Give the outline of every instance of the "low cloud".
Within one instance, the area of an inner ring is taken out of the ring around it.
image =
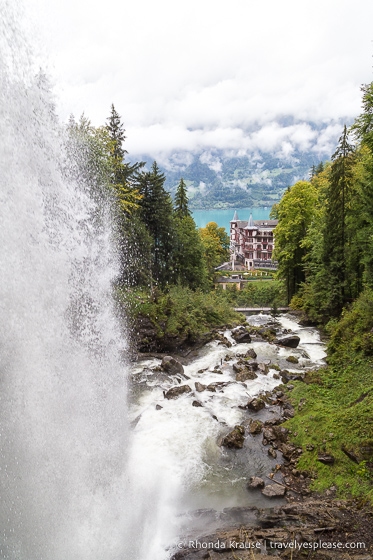
[[[57,105],[62,121],[72,113],[77,117],[84,112],[97,126],[105,123],[113,102],[121,116],[127,132],[127,148],[131,155],[148,155],[170,166],[187,165],[186,152],[202,154],[209,166],[219,167],[219,161],[214,159],[214,149],[236,157],[271,152],[289,161],[295,151],[312,152],[330,157],[345,121],[349,124],[360,111],[361,97],[360,84],[371,81],[371,22],[373,18],[373,3],[369,0],[357,0],[353,9],[347,0],[305,0],[265,0],[261,3],[232,0],[229,4],[213,0],[191,0],[182,4],[164,0],[155,3],[148,0],[129,1],[109,0],[105,3],[93,3],[87,0],[56,2],[45,0],[28,0],[26,8],[36,30],[33,34],[44,52],[56,84]],[[176,152],[182,160],[173,159]]]

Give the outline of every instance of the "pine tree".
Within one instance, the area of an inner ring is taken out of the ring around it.
[[[177,189],[175,196],[175,215],[178,217],[186,217],[191,215],[188,205],[187,188],[183,178],[181,178],[180,182]]]
[[[124,149],[123,144],[126,138],[125,134],[125,130],[120,117],[112,103],[111,111],[106,128],[110,140],[109,145],[109,149],[111,164],[111,183],[118,192],[119,198],[123,201],[131,199],[131,189],[133,186],[134,175],[140,168],[144,166],[144,162],[137,162],[132,165],[124,161],[125,157],[128,152]]]
[[[346,277],[347,213],[348,203],[350,198],[353,175],[353,167],[355,159],[353,146],[349,142],[347,128],[345,125],[336,150],[332,157],[329,184],[327,191],[327,206],[325,215],[323,263],[329,280],[330,304],[330,314],[339,315],[346,300]]]
[[[175,228],[171,195],[164,190],[165,175],[161,173],[156,162],[154,162],[150,171],[146,172],[142,172],[137,175],[138,190],[142,198],[140,204],[140,216],[144,223],[153,241],[153,251],[152,274],[153,279],[162,285],[174,280],[173,259],[173,254],[175,238]]]

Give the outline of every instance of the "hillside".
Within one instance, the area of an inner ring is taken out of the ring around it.
[[[216,150],[212,152],[195,154],[184,154],[184,159],[189,159],[190,163],[182,165],[175,165],[171,163],[165,165],[159,164],[160,169],[166,176],[165,188],[173,195],[182,176],[188,188],[188,195],[191,209],[216,208],[232,208],[262,206],[270,206],[279,201],[285,189],[299,179],[308,178],[310,169],[313,165],[319,163],[320,159],[313,154],[305,153],[296,153],[291,160],[285,160],[267,153],[256,153],[255,156],[227,157],[224,152]],[[152,159],[146,156],[140,158],[150,166]]]

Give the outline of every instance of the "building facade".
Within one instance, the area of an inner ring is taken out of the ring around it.
[[[277,269],[277,261],[272,260],[275,242],[273,231],[279,220],[259,220],[253,221],[251,213],[248,221],[239,220],[237,213],[236,211],[233,218],[230,222],[230,244],[232,268],[234,270],[244,268],[250,270],[256,268],[273,269]]]

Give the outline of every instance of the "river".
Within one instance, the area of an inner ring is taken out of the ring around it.
[[[134,425],[133,470],[141,469],[141,480],[147,480],[150,486],[155,481],[160,491],[158,524],[159,538],[157,542],[160,548],[152,551],[153,557],[162,558],[161,548],[179,535],[183,531],[192,531],[196,521],[192,512],[198,510],[222,512],[225,508],[243,506],[267,507],[282,503],[281,499],[270,500],[259,493],[249,493],[246,488],[248,479],[252,476],[266,477],[280,459],[272,459],[261,444],[261,436],[246,435],[243,449],[231,450],[219,446],[219,437],[227,433],[237,425],[247,422],[250,416],[261,419],[278,413],[276,407],[250,414],[243,408],[250,398],[267,391],[271,391],[281,383],[276,366],[291,373],[302,374],[307,370],[324,364],[325,349],[316,330],[309,327],[301,327],[292,315],[284,314],[279,317],[277,328],[279,332],[293,332],[301,338],[297,349],[283,347],[253,338],[251,343],[237,344],[228,330],[223,333],[233,345],[229,348],[216,341],[209,343],[199,351],[193,359],[185,361],[184,372],[187,378],[175,378],[162,373],[160,366],[161,360],[156,358],[139,361],[132,367],[133,387],[130,414]],[[267,364],[270,371],[266,374],[258,373],[258,377],[253,381],[237,382],[233,367],[240,355],[245,354],[251,347],[257,355],[257,362]],[[189,386],[193,391],[174,400],[164,398],[165,391],[180,384]],[[269,315],[253,315],[247,319],[251,325],[258,326],[274,321]],[[195,383],[201,383],[206,386],[217,383],[216,392],[195,390]],[[290,355],[297,357],[300,363],[293,365],[285,360]],[[206,519],[206,530],[214,529],[210,514]],[[200,530],[202,521],[199,517],[196,525]]]

